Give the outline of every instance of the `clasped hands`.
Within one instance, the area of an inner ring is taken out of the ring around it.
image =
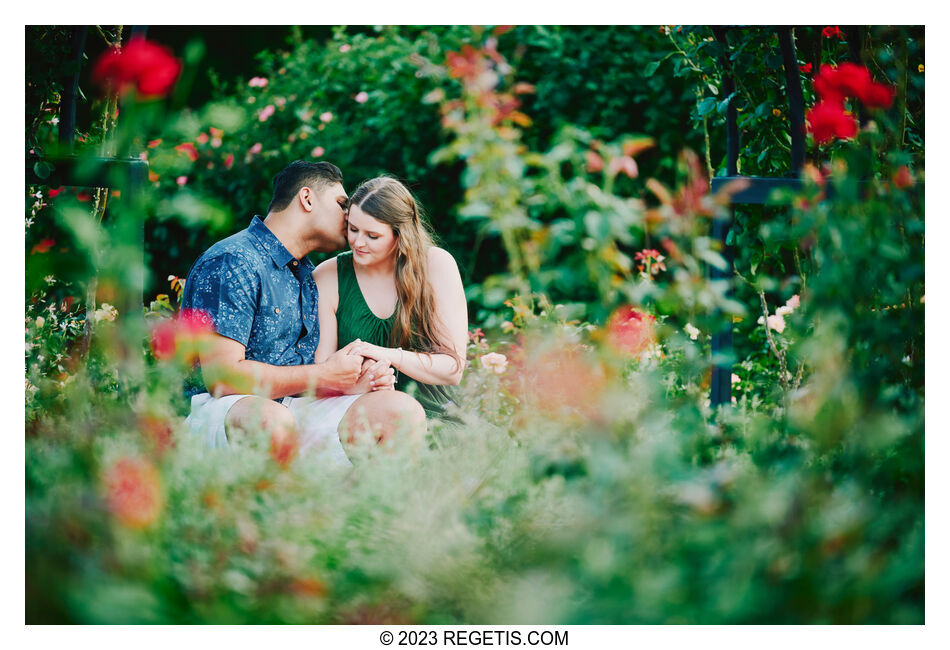
[[[344,394],[351,395],[383,390],[394,390],[395,380],[395,373],[388,359],[384,358],[375,359],[370,356],[364,356],[361,352],[365,351],[368,346],[358,339],[334,353],[322,363],[325,374],[325,383],[328,387],[339,390]]]

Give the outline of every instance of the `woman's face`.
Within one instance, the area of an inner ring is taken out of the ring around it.
[[[394,255],[398,242],[392,227],[363,212],[358,205],[352,205],[349,212],[347,231],[348,243],[354,254],[354,262],[363,265],[369,265],[385,261]]]

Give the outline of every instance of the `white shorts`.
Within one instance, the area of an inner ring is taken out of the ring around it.
[[[285,397],[278,401],[288,408],[294,417],[300,434],[300,453],[324,453],[335,463],[342,465],[351,465],[340,440],[337,427],[350,407],[361,395],[345,395],[325,398],[303,397]],[[191,411],[185,422],[192,433],[203,437],[207,446],[213,448],[229,447],[225,430],[225,419],[230,408],[240,400],[251,395],[243,394],[231,395],[215,398],[208,393],[200,393],[191,398]]]

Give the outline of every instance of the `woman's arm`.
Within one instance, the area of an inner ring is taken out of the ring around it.
[[[388,361],[394,368],[422,383],[438,385],[457,385],[461,380],[464,370],[467,339],[467,306],[461,277],[455,260],[447,251],[433,246],[429,251],[429,284],[434,294],[435,308],[435,321],[441,344],[454,352],[454,354],[429,354],[372,345],[365,342],[352,348],[354,352],[369,358]]]
[[[338,341],[336,312],[339,302],[336,258],[331,258],[319,264],[312,273],[317,286],[318,296],[318,310],[319,338],[315,356],[314,363],[321,363],[337,350]]]
[[[336,258],[331,258],[323,262],[315,268],[313,275],[318,290],[318,305],[319,339],[314,361],[317,365],[325,362],[338,348],[337,318],[336,314],[339,302]],[[317,397],[324,397],[342,394],[360,394],[371,391],[393,389],[395,381],[393,371],[387,362],[378,360],[374,363],[368,359],[364,359],[359,379],[352,387],[341,392],[317,389]],[[356,354],[355,349],[361,342],[355,341],[350,347],[350,354]]]

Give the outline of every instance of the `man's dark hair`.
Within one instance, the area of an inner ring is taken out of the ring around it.
[[[275,176],[273,180],[274,191],[272,200],[268,208],[268,213],[283,210],[288,207],[300,188],[307,186],[316,189],[321,189],[334,184],[343,182],[342,174],[339,168],[329,162],[310,162],[298,160],[293,162]]]

